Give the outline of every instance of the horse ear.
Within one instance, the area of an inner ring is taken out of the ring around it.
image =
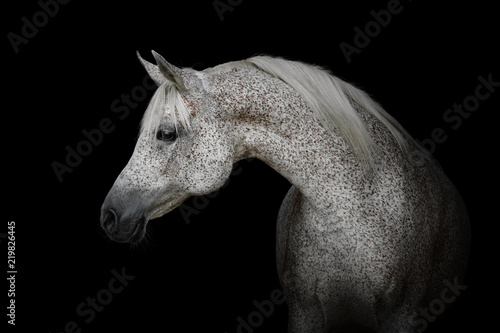
[[[180,90],[185,90],[186,88],[183,82],[181,75],[182,70],[170,64],[159,54],[154,51],[151,51],[156,61],[157,65],[155,65],[145,60],[140,56],[139,52],[137,52],[137,56],[145,68],[149,75],[157,85],[162,85],[167,79],[171,82]]]
[[[176,85],[179,90],[185,90],[186,88],[182,80],[181,74],[182,70],[169,63],[159,54],[152,49],[152,53],[156,61],[158,67],[161,73],[170,81]]]
[[[136,53],[139,60],[146,70],[151,79],[159,86],[164,83],[167,79],[166,78],[161,72],[157,66],[143,59],[140,55],[138,51]]]

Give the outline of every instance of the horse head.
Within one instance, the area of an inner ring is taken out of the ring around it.
[[[194,195],[203,195],[219,189],[229,177],[233,163],[233,145],[231,141],[231,123],[226,113],[214,97],[216,93],[209,83],[205,73],[189,69],[180,69],[170,64],[161,56],[153,51],[156,65],[145,60],[138,56],[149,75],[158,86],[143,117],[139,137],[134,151],[128,163],[119,175],[107,196],[101,209],[101,226],[113,241],[138,243],[144,236],[148,221],[162,216],[177,207],[187,198]]]

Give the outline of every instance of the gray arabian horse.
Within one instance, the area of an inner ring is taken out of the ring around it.
[[[177,68],[153,51],[156,65],[138,57],[158,87],[143,117],[140,135],[131,159],[116,180],[102,206],[101,225],[113,241],[137,243],[144,237],[148,221],[170,212],[191,196],[205,195],[219,189],[227,180],[236,161],[256,157],[284,176],[292,185],[283,202],[278,216],[276,253],[278,274],[289,309],[288,331],[292,333],[321,332],[421,332],[424,326],[417,319],[419,309],[429,307],[429,301],[440,299],[445,282],[457,284],[463,281],[469,254],[470,241],[468,216],[460,195],[435,161],[418,146],[398,123],[364,92],[315,66],[273,57],[259,56],[240,61],[227,63],[201,71],[188,68]]]

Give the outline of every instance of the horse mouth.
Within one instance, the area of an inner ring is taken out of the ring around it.
[[[130,238],[129,236],[128,242],[135,244],[139,243],[143,238],[145,233],[146,227],[146,220],[144,216],[139,220],[138,220],[135,227],[132,232]]]
[[[110,232],[106,230],[107,235],[112,241],[120,243],[125,243],[138,244],[143,238],[145,234],[146,228],[146,224],[147,222],[144,216],[135,222],[135,224],[131,230],[127,232],[125,230],[120,232],[120,231],[114,233],[110,233]]]

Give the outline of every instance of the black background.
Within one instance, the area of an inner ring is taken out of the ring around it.
[[[290,58],[325,66],[337,76],[354,83],[370,93],[419,140],[428,139],[435,128],[443,128],[448,140],[436,145],[434,155],[461,192],[469,210],[473,232],[473,248],[466,289],[451,308],[429,327],[432,332],[480,331],[497,325],[498,284],[496,280],[498,214],[494,214],[498,198],[497,155],[499,90],[494,93],[455,130],[442,119],[445,111],[474,93],[480,75],[499,81],[498,20],[493,6],[476,1],[439,3],[428,1],[401,1],[403,8],[348,64],[338,45],[342,42],[353,43],[355,25],[363,29],[373,18],[369,12],[387,8],[388,1],[352,1],[347,3],[304,1],[243,1],[221,19],[210,1],[188,1],[68,2],[15,53],[6,35],[10,32],[21,34],[23,15],[30,20],[40,7],[35,0],[4,3],[4,66],[3,123],[4,208],[1,232],[7,232],[7,221],[16,220],[16,330],[35,329],[40,332],[62,332],[67,322],[75,321],[83,332],[181,331],[186,332],[237,332],[237,316],[245,318],[254,310],[253,300],[264,301],[279,286],[274,259],[275,223],[279,206],[290,184],[260,161],[241,161],[239,174],[231,177],[229,184],[189,219],[189,225],[178,209],[150,224],[151,244],[137,248],[108,241],[99,227],[100,205],[133,151],[146,98],[122,121],[111,109],[111,103],[142,83],[145,73],[135,56],[136,49],[152,62],[149,50],[154,49],[176,66],[200,69],[262,53]],[[50,165],[55,161],[64,163],[67,145],[75,148],[84,137],[81,131],[95,129],[103,118],[111,119],[115,127],[60,183]],[[75,311],[78,305],[108,286],[113,270],[123,270],[136,277],[88,324]],[[287,305],[280,305],[254,332],[286,332]],[[8,256],[2,239],[2,256]],[[7,294],[7,283],[0,294]]]

